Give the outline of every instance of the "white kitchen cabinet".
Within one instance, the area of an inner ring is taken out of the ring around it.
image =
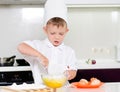
[[[110,4],[108,5],[113,4],[120,4],[120,0],[65,0],[67,4],[81,4],[79,5],[86,4]]]

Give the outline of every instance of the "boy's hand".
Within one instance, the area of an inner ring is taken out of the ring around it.
[[[42,64],[46,67],[47,67],[49,62],[47,58],[46,57],[42,55],[43,56],[39,57],[41,61],[41,65]]]
[[[77,71],[75,70],[66,70],[65,73],[67,75],[67,79],[70,80],[74,78],[75,78]]]

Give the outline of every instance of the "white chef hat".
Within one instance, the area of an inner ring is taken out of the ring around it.
[[[67,8],[65,2],[65,0],[47,0],[45,4],[45,8],[44,17],[44,24],[45,26],[49,19],[50,19],[54,17],[59,17],[63,19],[67,22],[68,22],[67,19]]]

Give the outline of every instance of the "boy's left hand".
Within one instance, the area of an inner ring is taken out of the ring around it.
[[[75,78],[77,71],[75,70],[66,70],[65,73],[66,75],[68,80],[70,80],[74,78]]]

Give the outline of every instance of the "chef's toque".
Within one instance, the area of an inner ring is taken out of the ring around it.
[[[48,21],[49,20],[54,17],[59,17],[63,19],[67,22],[68,22],[67,19],[67,8],[65,2],[65,0],[47,0],[45,4],[45,8],[44,17],[44,24],[45,26]]]

